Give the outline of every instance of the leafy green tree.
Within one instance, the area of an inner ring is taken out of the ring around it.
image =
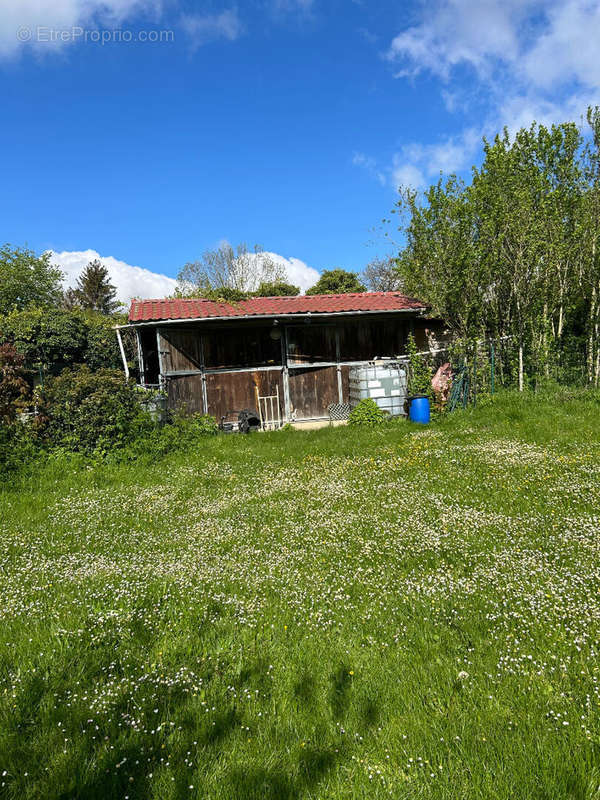
[[[582,196],[581,211],[575,231],[576,240],[581,243],[581,248],[576,277],[583,301],[584,312],[583,316],[587,347],[587,381],[598,386],[600,379],[600,108],[588,108],[587,119],[591,132],[590,139],[585,148],[583,168],[586,184],[590,189]]]
[[[87,264],[77,279],[76,287],[65,294],[65,306],[77,306],[83,309],[97,312],[106,315],[114,313],[121,305],[116,299],[117,291],[114,285],[110,282],[108,270],[99,260],[95,259]]]
[[[474,334],[482,329],[482,297],[488,284],[484,266],[480,260],[474,235],[475,210],[465,186],[452,175],[445,180],[441,179],[427,190],[422,203],[416,191],[409,189],[402,190],[396,210],[408,219],[404,231],[408,243],[397,259],[398,273],[405,292],[431,304],[433,312],[443,318],[461,339]]]
[[[32,250],[6,244],[0,248],[0,314],[5,314],[15,309],[21,310],[33,306],[52,307],[60,302],[62,292],[61,285],[64,273],[50,263],[50,253],[45,253],[38,257]]]
[[[337,268],[332,270],[324,271],[315,285],[306,291],[306,295],[355,293],[366,291],[366,287],[360,282],[357,273],[347,271]]]
[[[259,286],[256,292],[256,295],[262,297],[287,296],[296,296],[300,294],[300,287],[288,283],[283,281],[276,281],[272,282],[262,282]]]
[[[180,284],[176,289],[172,296],[178,298],[200,298],[222,303],[236,303],[251,297],[253,293],[240,290],[226,286],[218,288],[185,286]]]
[[[35,368],[42,366],[44,370],[57,372],[66,366],[82,361],[87,341],[87,328],[83,314],[70,312],[61,309],[31,308],[23,311],[15,311],[0,319],[0,341],[12,341],[16,348],[24,357],[28,367]]]
[[[530,375],[550,377],[550,362],[559,365],[562,354],[573,353],[575,338],[587,332],[588,379],[597,382],[600,376],[600,122],[599,111],[590,109],[587,115],[592,134],[585,142],[576,124],[566,123],[549,128],[535,124],[510,136],[506,130],[490,142],[484,140],[484,158],[480,168],[473,168],[473,180],[467,186],[452,176],[440,180],[422,195],[403,189],[397,208],[404,216],[402,227],[406,242],[396,261],[403,290],[429,303],[464,344],[485,337],[497,338],[515,348],[515,375],[522,390]]]

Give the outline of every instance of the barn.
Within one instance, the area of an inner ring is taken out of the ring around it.
[[[355,365],[367,364],[375,359],[394,358],[405,354],[408,334],[412,331],[419,347],[426,348],[428,333],[436,323],[427,317],[428,306],[399,292],[365,292],[349,294],[284,297],[256,297],[232,303],[201,299],[134,300],[131,304],[128,327],[134,329],[137,337],[141,384],[146,387],[164,387],[170,409],[211,414],[219,420],[234,418],[241,409],[257,407],[257,396],[274,397],[282,421],[297,422],[326,419],[332,404],[349,402],[349,370]]]

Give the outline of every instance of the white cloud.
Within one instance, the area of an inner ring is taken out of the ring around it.
[[[280,265],[285,270],[287,279],[292,285],[300,286],[302,294],[319,280],[320,274],[315,268],[309,266],[300,259],[293,257],[288,258],[272,252],[266,251],[262,254],[267,257],[276,264]]]
[[[176,280],[163,275],[138,266],[133,266],[111,256],[103,257],[96,250],[89,249],[84,251],[66,251],[60,252],[50,251],[53,263],[60,267],[65,274],[64,288],[73,287],[81,271],[89,262],[98,259],[108,270],[111,281],[117,289],[118,300],[128,304],[132,297],[149,298],[161,298],[173,293],[177,284]]]
[[[600,60],[597,55],[597,43],[600,39],[600,2],[589,0],[436,0],[423,8],[422,20],[394,36],[385,57],[397,67],[397,77],[415,78],[424,71],[440,80],[440,95],[448,112],[468,116],[475,107],[482,121],[439,143],[404,144],[394,156],[390,170],[392,180],[420,188],[430,182],[441,170],[445,173],[466,169],[476,159],[483,135],[490,137],[506,126],[511,134],[535,121],[548,126],[568,120],[579,121],[587,106],[600,103]],[[465,79],[465,67],[472,71]]]
[[[600,4],[583,0],[568,0],[557,5],[548,11],[548,25],[525,56],[523,66],[526,79],[533,85],[547,89],[559,84],[575,81],[584,86],[600,88],[600,60],[598,56],[598,44],[600,40]]]
[[[448,81],[452,69],[459,64],[468,64],[480,73],[487,73],[489,60],[511,60],[517,57],[519,50],[519,34],[524,19],[533,6],[542,4],[537,0],[440,0],[423,8],[425,16],[422,22],[401,32],[393,39],[386,55],[389,60],[400,63],[399,76],[414,76],[426,70]]]
[[[244,31],[236,9],[225,10],[219,14],[211,15],[184,15],[181,19],[181,26],[190,38],[195,48],[215,39],[224,39],[234,42]]]
[[[358,166],[364,169],[370,174],[377,179],[381,185],[385,185],[386,181],[386,177],[383,171],[379,168],[375,159],[360,152],[356,152],[353,154],[352,163],[356,166]]]
[[[78,41],[72,28],[118,27],[126,20],[139,13],[158,15],[161,5],[160,0],[17,0],[0,0],[0,57],[12,57],[24,47],[31,47],[38,51],[56,51],[67,43],[55,37],[53,42],[49,31],[71,32],[72,37],[70,41]]]
[[[446,175],[459,172],[469,166],[481,142],[483,132],[469,128],[456,137],[449,137],[444,141],[434,144],[423,145],[414,143],[406,145],[393,157],[392,174],[392,179],[394,186],[403,185],[415,188],[422,188],[435,179],[442,173]]]
[[[56,52],[67,45],[83,41],[86,35],[96,29],[110,30],[122,28],[126,22],[142,15],[156,23],[162,12],[162,0],[17,0],[0,0],[0,58],[14,57],[26,47],[40,54]],[[232,8],[213,14],[185,14],[179,17],[177,25],[190,39],[195,48],[215,39],[234,41],[243,33],[243,27],[236,8]]]
[[[98,259],[108,270],[110,279],[117,289],[118,299],[128,305],[132,297],[149,298],[160,298],[173,294],[178,282],[174,279],[138,266],[133,266],[111,256],[102,256],[95,250],[89,249],[84,251],[50,251],[52,263],[56,264],[65,274],[64,288],[73,287],[83,268],[91,261]],[[272,252],[263,252],[261,256],[267,256],[285,270],[289,282],[300,287],[302,292],[314,285],[320,277],[320,273],[298,258],[292,257],[288,258]]]
[[[427,182],[423,171],[416,165],[402,160],[402,155],[396,154],[393,159],[391,180],[395,188],[402,186],[413,189],[419,189],[424,188]]]

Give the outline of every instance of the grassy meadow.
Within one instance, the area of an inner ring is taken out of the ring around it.
[[[0,799],[267,800],[378,798],[532,798],[600,798],[600,403],[596,395],[562,393],[540,397],[498,396],[493,405],[455,414],[422,429],[402,421],[374,430],[344,428],[208,438],[201,449],[125,464],[99,464],[61,457],[0,491]]]

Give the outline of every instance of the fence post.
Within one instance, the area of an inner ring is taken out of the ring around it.
[[[494,344],[492,340],[490,340],[490,362],[491,380],[490,385],[491,393],[493,396],[495,389],[495,353]]]

